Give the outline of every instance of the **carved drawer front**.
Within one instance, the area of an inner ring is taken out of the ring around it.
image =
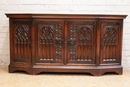
[[[37,52],[36,63],[63,63],[63,59],[64,51],[63,53],[64,41],[64,35],[63,37],[64,33],[63,35],[64,22],[58,21],[47,21],[41,20],[43,21],[38,20],[40,21],[37,21],[37,38],[35,39],[39,40],[37,42]]]
[[[30,63],[31,57],[31,25],[30,27],[31,23],[32,22],[25,20],[15,20],[10,22],[12,23],[10,31],[12,34],[10,36],[10,40],[11,40],[10,44],[11,48],[10,46],[11,52],[11,63],[15,62],[19,62],[24,63],[22,62],[26,63]]]
[[[101,64],[108,63],[120,63],[121,55],[121,51],[120,49],[121,45],[122,41],[121,43],[122,36],[121,38],[122,34],[121,36],[122,29],[122,25],[121,24],[123,23],[119,22],[105,22],[101,24],[101,48],[100,46],[101,50],[101,55],[100,62]]]
[[[67,24],[68,28],[68,32],[67,47],[68,45],[67,53],[68,51],[67,58],[67,62],[69,63],[73,63],[88,64],[95,64],[95,40],[94,36],[95,37],[96,24],[95,20],[94,22],[92,21],[88,21],[90,22],[84,21],[85,22],[80,21],[72,22],[71,21],[67,23],[68,25]]]

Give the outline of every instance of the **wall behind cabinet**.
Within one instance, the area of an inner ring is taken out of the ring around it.
[[[30,12],[30,13],[34,12],[39,13],[78,13],[83,14],[81,13],[92,14],[126,14],[128,15],[124,22],[123,41],[123,45],[122,64],[124,68],[129,68],[130,70],[130,15],[130,0],[116,0],[114,3],[113,0],[76,0],[30,0],[0,0],[0,66],[5,66],[9,65],[10,54],[9,49],[9,26],[8,18],[6,18],[5,13],[12,12],[20,13],[18,12],[26,13]]]

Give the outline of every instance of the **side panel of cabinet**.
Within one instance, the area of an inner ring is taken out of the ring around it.
[[[121,56],[122,40],[122,20],[105,20],[107,21],[103,20],[105,21],[101,22],[101,48],[100,46],[101,50],[100,63],[101,64],[121,64]]]
[[[89,20],[91,21],[87,20],[89,21],[83,20],[84,21],[80,20],[74,20],[70,21],[67,21],[67,63],[70,64],[74,65],[75,64],[79,64],[83,65],[88,64],[86,65],[91,64],[89,65],[94,64],[95,66],[96,62],[95,49],[96,45],[95,40],[96,42],[96,37],[95,39],[96,33],[96,27],[97,25],[95,20]]]
[[[23,65],[27,65],[31,64],[31,20],[25,19],[10,19],[10,63],[15,65],[16,64],[20,65],[18,66]]]
[[[47,19],[49,20],[43,19],[38,19],[40,20],[36,20],[36,39],[35,37],[36,41],[36,56],[35,63],[48,64],[63,64],[64,54],[64,21],[60,20],[50,19],[51,20]]]

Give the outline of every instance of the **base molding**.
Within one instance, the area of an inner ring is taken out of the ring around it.
[[[30,67],[26,67],[20,66],[18,67],[9,65],[9,69],[8,67],[9,71],[9,73],[12,73],[16,71],[24,71],[29,74],[33,73],[32,72],[32,68]]]
[[[55,72],[56,73],[87,73],[85,74],[89,73],[93,75],[94,76],[100,76],[104,74],[104,73],[113,72],[118,73],[116,74],[122,75],[123,68],[121,67],[123,66],[118,65],[120,66],[43,66],[35,65],[31,68],[32,67],[24,67],[20,66],[22,67],[9,66],[9,73],[12,73],[16,71],[23,71],[27,72],[27,73],[32,75],[36,75],[43,72],[47,73],[51,72],[51,73]]]

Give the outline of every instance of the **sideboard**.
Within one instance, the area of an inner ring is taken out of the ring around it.
[[[30,74],[34,75],[38,74],[42,72],[46,72],[46,73],[50,72],[55,73],[53,72],[76,73],[89,73],[95,76],[99,76],[104,74],[105,73],[110,72],[114,72],[118,74],[122,74],[122,69],[123,69],[121,65],[122,55],[122,47],[123,25],[123,19],[125,19],[127,15],[120,15],[98,14],[48,14],[22,13],[7,13],[6,15],[9,19],[9,23],[10,45],[10,59],[9,72],[11,73],[15,71],[25,71]]]

